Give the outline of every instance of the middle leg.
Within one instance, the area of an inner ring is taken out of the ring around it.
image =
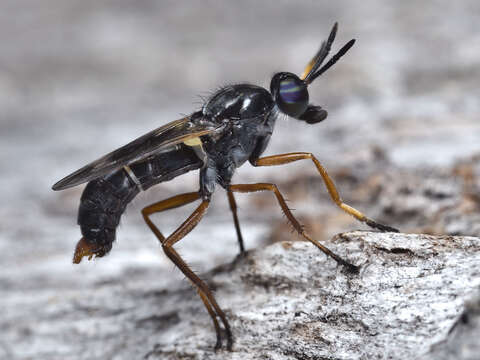
[[[270,191],[274,193],[283,212],[298,234],[313,244],[327,255],[333,258],[336,262],[345,266],[350,272],[358,273],[358,267],[346,261],[316,240],[311,238],[305,231],[303,227],[293,215],[293,214],[288,207],[284,198],[275,184],[267,183],[258,183],[256,184],[242,184],[230,185],[231,191],[245,193],[249,192]]]
[[[240,254],[243,254],[245,251],[243,239],[238,218],[237,211],[237,207],[236,203],[235,198],[232,191],[228,188],[227,193],[229,201],[230,208],[232,212],[235,227],[238,241],[240,250]]]

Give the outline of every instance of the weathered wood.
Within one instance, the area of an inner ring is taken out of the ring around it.
[[[410,234],[377,233],[357,231],[340,235],[325,244],[362,267],[359,275],[349,274],[307,242],[284,242],[253,250],[231,263],[216,268],[204,276],[212,288],[230,320],[235,337],[234,352],[213,352],[215,337],[210,319],[191,287],[185,282],[172,282],[164,288],[157,285],[158,273],[150,269],[140,274],[125,272],[112,277],[108,282],[98,283],[87,288],[63,290],[61,297],[54,298],[48,290],[37,292],[35,300],[19,314],[13,314],[15,307],[7,303],[7,313],[0,322],[3,341],[0,353],[2,358],[19,359],[258,359],[408,359],[427,353],[432,345],[444,339],[462,311],[464,301],[472,296],[480,284],[479,271],[480,238],[471,237],[433,236]]]

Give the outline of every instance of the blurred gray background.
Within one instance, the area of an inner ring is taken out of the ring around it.
[[[408,197],[393,201],[395,190],[388,191],[388,184],[397,180],[416,189],[431,177],[449,195],[461,192],[462,185],[453,176],[455,167],[480,151],[480,4],[477,0],[447,1],[209,1],[49,0],[1,0],[0,5],[0,265],[0,358],[75,358],[75,339],[59,335],[68,331],[60,325],[76,300],[90,295],[101,281],[136,281],[145,274],[155,274],[155,290],[182,278],[162,253],[154,237],[143,223],[140,208],[176,193],[197,190],[197,172],[139,194],[123,218],[114,248],[108,258],[73,266],[70,259],[80,234],[75,215],[83,186],[58,193],[49,189],[53,183],[76,169],[152,129],[198,109],[204,97],[223,84],[247,82],[267,87],[274,71],[301,72],[337,20],[340,25],[333,53],[353,37],[358,42],[344,58],[310,87],[311,101],[329,110],[328,120],[313,127],[291,120],[279,121],[267,154],[295,151],[312,151],[339,182],[340,193],[362,210],[406,231],[427,230],[415,220],[403,221],[386,208],[420,199]],[[254,169],[246,164],[235,177],[236,183],[274,181],[281,185],[300,215],[320,240],[339,231],[364,227],[344,215],[330,202],[310,163],[305,162],[276,169]],[[234,258],[238,248],[224,190],[218,189],[207,219],[178,246],[193,268],[203,271]],[[238,195],[241,222],[248,249],[277,240],[284,232],[282,216],[270,195]],[[155,217],[161,229],[170,232],[188,215],[192,207]],[[378,176],[384,196],[372,203],[369,185]],[[451,233],[475,235],[474,220]],[[366,196],[353,191],[363,184]],[[315,229],[318,217],[323,229]]]

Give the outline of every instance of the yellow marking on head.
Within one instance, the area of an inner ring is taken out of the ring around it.
[[[305,68],[303,72],[300,77],[301,80],[304,80],[309,73],[313,67],[317,59],[316,55],[315,57],[312,58]]]

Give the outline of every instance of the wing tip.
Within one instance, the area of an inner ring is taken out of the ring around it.
[[[58,182],[54,184],[51,188],[52,190],[56,191],[63,190],[64,188],[61,183],[62,182]]]
[[[68,179],[62,179],[54,184],[51,188],[52,190],[57,191],[63,190],[71,187],[75,186],[75,184],[68,181]]]

